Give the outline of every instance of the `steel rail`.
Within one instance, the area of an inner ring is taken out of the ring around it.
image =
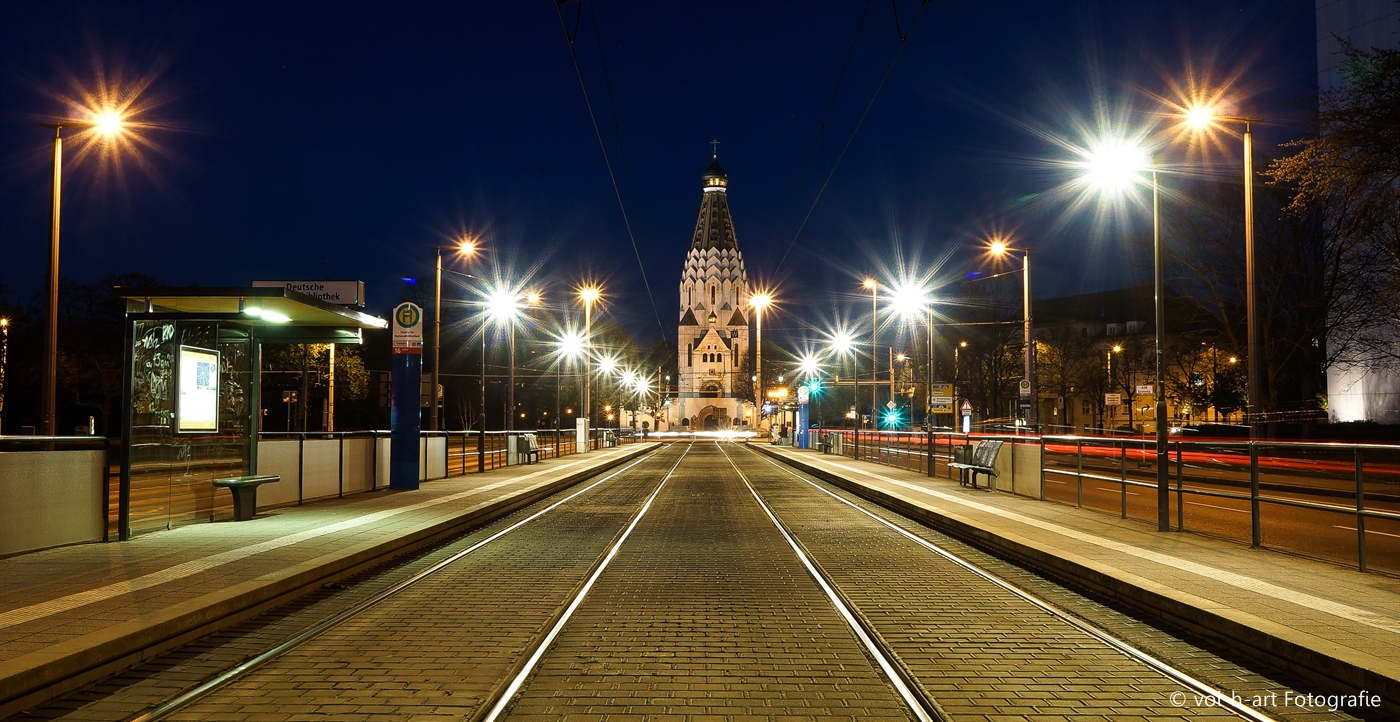
[[[1202,695],[1216,699],[1220,705],[1247,719],[1257,722],[1276,722],[1275,718],[1267,715],[1235,699],[1228,693],[1212,686],[1131,645],[1003,579],[991,572],[890,522],[768,458],[763,457],[769,464],[807,484],[826,495],[846,505],[930,551],[935,553],[1011,593],[1129,657],[1143,663],[1167,677]]]
[[[649,509],[654,501],[690,450],[691,444],[667,473],[615,541],[609,548],[586,581],[578,590],[564,611],[557,617],[544,637],[540,639],[528,660],[518,671],[507,687],[498,695],[489,712],[481,718],[481,722],[495,722],[524,684],[561,630],[584,600],[595,583],[601,576],[624,543]]]
[[[779,531],[804,566],[889,680],[900,696],[920,722],[951,722],[947,714],[940,709],[934,700],[914,691],[918,685],[913,676],[890,660],[895,656],[892,649],[888,649],[874,629],[867,626],[845,601],[833,582],[810,558],[754,488],[747,477],[723,448],[719,448],[739,476],[764,512]]]
[[[335,613],[266,651],[243,662],[185,691],[166,702],[130,717],[125,718],[124,722],[154,722],[202,698],[375,606],[483,547],[566,503],[657,455],[664,447],[660,447],[623,467],[533,514],[442,560],[406,579],[350,607]]]

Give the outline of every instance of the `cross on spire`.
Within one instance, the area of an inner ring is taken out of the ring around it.
[[[713,155],[717,158],[717,147],[721,141],[716,140],[712,140],[711,142]]]

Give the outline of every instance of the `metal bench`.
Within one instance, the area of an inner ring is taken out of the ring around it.
[[[256,495],[257,487],[266,483],[275,483],[280,481],[280,475],[248,475],[215,479],[212,484],[216,487],[222,487],[229,488],[233,497],[235,521],[244,521],[254,518],[256,511]]]
[[[979,473],[986,474],[993,478],[997,478],[1000,473],[994,468],[998,454],[1003,442],[999,440],[983,440],[978,443],[969,460],[966,455],[971,447],[966,446],[954,448],[954,461],[948,466],[961,470],[960,485],[967,485],[969,475],[965,472],[970,472],[970,479],[972,488],[977,488],[976,477]]]
[[[540,448],[535,434],[524,434],[516,438],[516,450],[517,454],[524,458],[526,464],[532,463],[531,458],[533,455],[533,462],[539,462]]]

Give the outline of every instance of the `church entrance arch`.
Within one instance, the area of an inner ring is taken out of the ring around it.
[[[692,428],[696,430],[713,431],[728,429],[731,425],[728,409],[714,406],[705,406],[696,416]]]

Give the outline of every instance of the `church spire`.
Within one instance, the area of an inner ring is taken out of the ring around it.
[[[704,250],[714,248],[737,251],[737,243],[727,199],[728,175],[719,163],[715,154],[710,165],[702,175],[703,196],[700,212],[692,242],[692,249]]]

